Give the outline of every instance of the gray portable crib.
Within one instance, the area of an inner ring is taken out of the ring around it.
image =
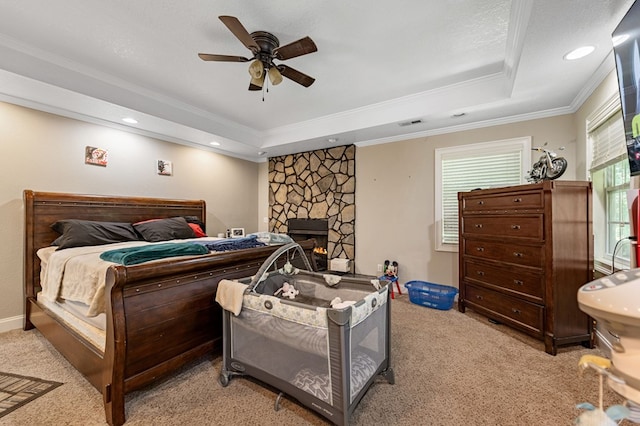
[[[392,385],[395,381],[390,363],[390,301],[389,282],[366,278],[342,277],[313,271],[303,251],[296,242],[284,246],[267,259],[254,277],[239,281],[249,285],[243,296],[241,312],[237,317],[227,310],[223,310],[223,360],[219,381],[222,386],[227,386],[232,376],[245,375],[255,378],[279,390],[275,403],[276,411],[283,393],[320,414],[335,424],[346,425],[358,403],[380,374]],[[283,298],[273,295],[287,282],[300,292],[294,299]],[[334,309],[330,306],[335,297],[354,304]]]

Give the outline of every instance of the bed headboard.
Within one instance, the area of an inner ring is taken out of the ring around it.
[[[141,197],[126,197],[44,192],[24,190],[25,229],[25,297],[34,297],[39,289],[40,271],[40,262],[36,253],[38,249],[50,245],[59,235],[49,226],[58,220],[65,219],[75,219],[133,223],[148,219],[181,216],[196,216],[205,223],[206,217],[206,205],[204,200],[181,200]]]

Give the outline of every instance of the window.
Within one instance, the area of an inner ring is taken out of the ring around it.
[[[516,185],[524,183],[524,176],[530,164],[531,137],[524,137],[515,139],[473,144],[448,148],[440,148],[435,150],[436,193],[435,198],[436,240],[436,250],[447,251],[458,251],[458,192],[464,192],[479,188],[486,188]]]
[[[587,121],[587,136],[592,149],[592,159],[590,171],[593,184],[594,198],[593,207],[594,255],[596,268],[604,273],[610,273],[612,266],[617,269],[629,267],[631,246],[627,239],[631,234],[627,201],[627,191],[630,185],[630,176],[622,118],[620,108],[619,97],[613,97],[591,117]]]
[[[628,265],[630,258],[630,244],[623,244],[618,251],[616,246],[617,242],[631,235],[626,195],[626,191],[629,187],[629,178],[630,174],[628,161],[625,159],[610,166],[605,169],[605,178],[607,183],[605,187],[606,197],[605,196],[607,211],[606,217],[607,225],[607,232],[606,249],[607,255],[619,257],[624,262]]]

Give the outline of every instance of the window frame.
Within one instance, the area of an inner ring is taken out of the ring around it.
[[[608,174],[617,165],[622,162],[628,161],[626,154],[626,149],[622,149],[622,154],[612,155],[605,161],[593,167],[594,155],[594,141],[592,134],[602,125],[615,115],[619,115],[620,124],[622,124],[621,105],[619,95],[615,94],[609,98],[585,120],[585,126],[587,145],[587,164],[589,164],[588,174],[589,178],[593,183],[594,201],[592,205],[593,210],[594,258],[594,268],[603,274],[610,274],[614,263],[617,269],[629,267],[630,260],[619,256],[620,252],[612,253],[615,249],[610,247],[610,228],[611,222],[609,218],[609,194],[613,191],[624,190],[623,186],[627,185],[626,190],[631,189],[631,179],[620,185],[609,185],[610,181]],[[624,146],[624,139],[620,146]],[[614,260],[613,255],[618,253]],[[598,176],[598,172],[603,174]]]
[[[531,167],[531,150],[532,136],[521,137],[494,141],[474,143],[449,147],[435,148],[435,200],[434,204],[435,212],[434,216],[435,220],[435,251],[458,252],[459,242],[452,243],[443,241],[444,234],[443,229],[444,214],[443,209],[443,192],[442,165],[444,160],[454,157],[467,158],[473,157],[478,153],[486,154],[498,150],[503,152],[511,147],[514,151],[519,150],[521,157],[520,184],[526,183],[525,175]],[[474,181],[476,187],[478,181]]]
[[[626,158],[610,165],[605,168],[605,210],[607,215],[605,220],[606,230],[607,228],[604,254],[612,259],[615,257],[615,264],[628,267],[631,260],[630,257],[623,257],[623,250],[624,246],[622,246],[616,251],[617,244],[627,236],[631,235],[631,225],[629,219],[628,208],[620,211],[628,214],[621,213],[622,217],[611,218],[610,214],[612,210],[611,201],[614,197],[613,194],[619,193],[624,200],[625,208],[627,204],[627,192],[630,186],[629,163]],[[621,163],[626,172],[624,183],[615,183],[615,167]],[[624,228],[628,230],[613,242],[611,232],[614,226],[619,229]],[[631,243],[627,243],[628,250]],[[623,220],[626,215],[626,221]]]

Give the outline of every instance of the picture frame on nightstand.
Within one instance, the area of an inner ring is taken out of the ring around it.
[[[231,228],[230,230],[231,238],[241,238],[245,236],[245,232],[244,228]]]

